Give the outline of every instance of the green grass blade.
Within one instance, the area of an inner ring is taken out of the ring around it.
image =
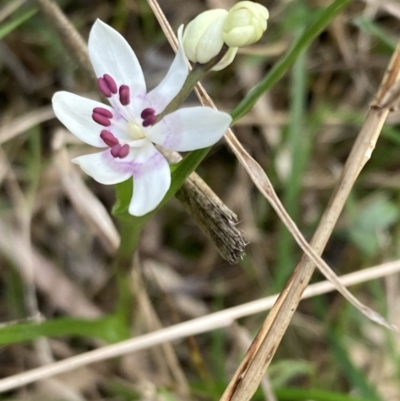
[[[92,320],[72,318],[61,318],[40,322],[28,322],[12,324],[5,326],[0,329],[0,346],[27,341],[31,341],[41,337],[76,336],[74,335],[99,338],[109,342],[119,341],[128,337],[128,334],[124,326],[118,320],[118,316],[111,315],[100,319]]]
[[[13,31],[34,15],[38,11],[35,9],[26,12],[20,16],[5,24],[0,28],[0,40]]]
[[[396,40],[392,39],[387,33],[371,20],[361,16],[354,18],[354,24],[360,29],[374,37],[379,40],[387,46],[389,50],[394,51],[396,44]]]
[[[308,400],[321,401],[379,401],[379,399],[370,397],[368,398],[355,397],[342,394],[338,393],[330,392],[325,390],[315,389],[291,388],[282,388],[280,389],[275,389],[274,392],[277,397],[279,401],[304,401]]]
[[[290,87],[291,87],[289,124],[288,131],[288,143],[290,151],[291,167],[290,176],[285,184],[285,188],[283,196],[283,203],[287,211],[294,221],[297,220],[299,212],[299,195],[301,188],[301,182],[308,157],[307,147],[309,147],[307,143],[310,133],[304,129],[304,119],[306,111],[307,71],[306,54],[302,53],[297,59],[292,70]],[[279,227],[277,247],[277,269],[274,282],[275,288],[281,288],[289,275],[295,263],[295,254],[294,250],[295,242],[292,236],[282,223]],[[304,9],[299,3],[299,12]]]

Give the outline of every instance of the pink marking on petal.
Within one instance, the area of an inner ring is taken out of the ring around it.
[[[100,107],[97,107],[93,109],[93,113],[99,114],[103,116],[108,118],[112,118],[113,116],[112,112],[104,108]]]
[[[112,96],[112,93],[108,86],[106,80],[105,82],[104,78],[100,77],[97,81],[98,87],[100,91],[104,96],[108,98]]]
[[[129,104],[130,102],[130,91],[129,86],[125,85],[121,85],[119,89],[119,95],[120,103],[125,106]]]
[[[121,145],[119,144],[114,145],[111,149],[111,153],[114,158],[115,158],[119,157],[119,153],[121,149]]]
[[[130,148],[128,144],[124,144],[126,145],[123,145],[119,151],[118,156],[120,158],[124,158],[129,154]]]
[[[153,114],[154,115],[150,115],[142,122],[142,126],[145,127],[151,126],[155,124],[157,120],[157,116]]]
[[[147,108],[143,110],[141,114],[141,118],[143,119],[147,119],[147,117],[148,117],[155,114],[155,110],[151,108]]]
[[[132,172],[135,179],[137,179],[147,175],[147,174],[151,173],[155,170],[161,169],[160,168],[165,161],[165,160],[164,156],[160,153],[156,152],[152,154],[150,158],[143,163],[132,162]]]
[[[102,130],[100,136],[107,146],[112,147],[118,144],[119,142],[118,140],[110,131],[106,130]]]
[[[93,120],[97,123],[103,126],[107,127],[111,125],[111,123],[110,119],[98,113],[93,112],[92,117]]]
[[[114,79],[108,74],[104,74],[103,78],[105,82],[106,82],[108,87],[111,92],[111,93],[116,94],[118,90],[117,85]]]

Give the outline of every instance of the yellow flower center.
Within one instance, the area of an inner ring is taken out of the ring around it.
[[[131,122],[128,123],[128,133],[130,136],[132,138],[136,140],[142,139],[146,137],[145,136],[142,127],[136,123],[131,121]]]

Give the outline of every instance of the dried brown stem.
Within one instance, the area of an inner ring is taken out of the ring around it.
[[[276,302],[223,395],[221,401],[236,400],[244,401],[249,400],[257,388],[263,375],[268,367],[300,301],[302,295],[313,273],[315,265],[308,257],[304,255],[289,280]],[[343,170],[339,181],[311,242],[311,245],[317,253],[321,254],[331,234],[348,196],[361,170],[370,157],[389,111],[388,108],[382,108],[381,101],[399,78],[400,72],[400,42],[393,56],[374,102],[369,110],[365,121],[357,137]]]
[[[97,86],[88,54],[86,45],[82,37],[56,3],[50,0],[35,0],[41,12],[46,16],[48,20],[53,26],[58,35],[68,50],[70,55],[79,66],[91,80],[95,88]]]

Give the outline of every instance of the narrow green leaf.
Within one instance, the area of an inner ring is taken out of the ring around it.
[[[22,24],[33,16],[38,11],[35,9],[28,11],[20,16],[15,18],[15,19],[3,25],[0,29],[0,40],[13,31]]]
[[[283,196],[283,203],[288,213],[294,221],[297,221],[300,208],[299,196],[302,186],[302,179],[308,160],[308,143],[310,140],[310,131],[305,126],[307,87],[307,60],[306,53],[302,53],[298,58],[294,64],[290,74],[290,110],[287,140],[285,144],[289,149],[290,153],[291,167],[290,173],[285,184]],[[274,280],[274,288],[280,289],[289,276],[295,263],[296,254],[295,249],[295,242],[293,237],[289,232],[284,224],[279,225],[277,245],[277,263],[276,276]],[[292,15],[308,15],[309,9],[302,1],[298,1],[293,6]],[[305,24],[298,25],[294,33],[300,35],[304,32]]]
[[[359,392],[363,397],[368,398],[372,398],[376,400],[381,400],[377,393],[374,387],[369,383],[367,378],[364,372],[354,365],[352,361],[349,357],[347,350],[342,344],[342,339],[336,333],[334,330],[330,330],[328,329],[326,333],[328,339],[331,345],[332,353],[339,364],[345,375],[347,379]]]
[[[0,345],[7,345],[21,342],[34,340],[40,337],[51,337],[76,335],[99,338],[109,342],[114,342],[126,339],[129,335],[124,325],[120,324],[118,317],[114,315],[110,315],[99,319],[91,320],[72,318],[65,317],[41,322],[31,322],[17,323],[5,326],[0,329]]]

